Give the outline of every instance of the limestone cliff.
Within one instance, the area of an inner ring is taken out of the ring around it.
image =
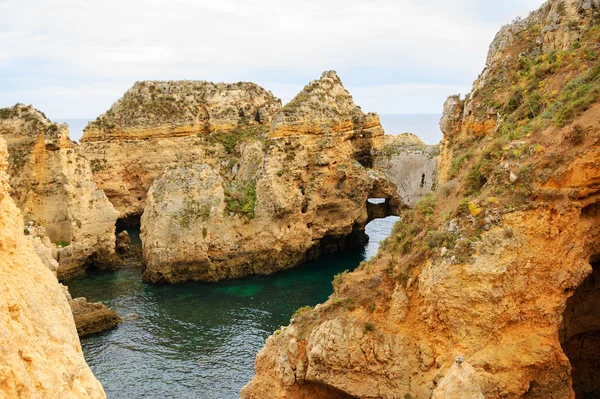
[[[323,73],[320,79],[310,83],[289,103],[274,117],[272,137],[314,134],[318,135],[332,133],[355,132],[359,135],[369,134],[371,130],[376,134],[381,134],[382,130],[378,117],[374,114],[365,115],[354,103],[353,99],[349,92],[344,88],[340,79],[335,71],[328,71]]]
[[[0,269],[2,276],[0,295],[0,374],[0,398],[106,398],[102,387],[92,374],[83,357],[72,316],[67,300],[54,275],[41,261],[35,253],[31,243],[23,234],[24,228],[21,216],[11,197],[7,173],[8,155],[5,141],[0,137]]]
[[[412,134],[402,134],[397,136],[387,135],[378,137],[373,147],[373,168],[382,171],[391,183],[395,184],[403,203],[410,207],[414,206],[420,199],[434,189],[437,183],[437,167],[439,151],[439,145],[426,145],[416,136]]]
[[[598,294],[600,227],[600,62],[598,54],[600,2],[588,0],[550,1],[528,17],[502,29],[491,47],[487,67],[465,100],[453,96],[446,103],[441,123],[444,134],[440,159],[440,184],[436,193],[421,199],[412,210],[406,212],[375,258],[352,273],[338,276],[334,281],[334,293],[326,303],[294,316],[290,325],[270,336],[256,360],[256,377],[242,390],[242,398],[428,398],[432,397],[551,398],[598,397],[599,389],[600,312],[593,304]],[[460,370],[455,361],[458,357],[464,361]]]
[[[174,282],[192,279],[212,281],[252,274],[265,274],[291,267],[324,253],[334,251],[364,242],[364,227],[368,220],[367,200],[371,197],[387,198],[388,214],[397,212],[401,202],[395,188],[381,172],[365,168],[364,164],[371,166],[373,137],[383,136],[377,115],[364,115],[354,103],[334,72],[326,72],[321,79],[313,82],[291,102],[297,115],[288,112],[289,104],[274,117],[271,133],[261,140],[244,140],[230,150],[234,156],[216,161],[179,166],[168,169],[151,187],[142,219],[142,235],[145,269],[144,275],[147,280]],[[344,129],[329,127],[343,125]],[[347,115],[351,119],[344,125]]]
[[[82,272],[85,268],[85,263],[92,258],[107,257],[114,253],[116,212],[102,191],[98,189],[93,180],[89,164],[80,154],[77,144],[69,140],[69,132],[66,125],[52,123],[40,112],[29,106],[18,104],[10,108],[0,109],[0,136],[7,141],[9,154],[9,171],[12,190],[11,194],[17,205],[22,211],[26,222],[32,222],[43,227],[50,240],[57,246],[59,264],[58,271],[59,277],[66,278]]]
[[[106,194],[122,217],[140,216],[144,210],[147,193],[155,178],[159,177],[167,167],[200,162],[209,163],[214,167],[227,157],[238,141],[245,138],[262,139],[268,131],[272,117],[281,107],[281,101],[264,89],[252,83],[218,84],[201,81],[176,81],[162,82],[148,81],[137,83],[105,113],[87,126],[81,141],[83,153],[90,161],[96,183]]]

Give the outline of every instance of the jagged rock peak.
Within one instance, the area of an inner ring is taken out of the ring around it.
[[[234,129],[239,125],[269,125],[272,117],[281,107],[281,100],[277,98],[269,91],[253,83],[244,82],[232,83],[214,83],[205,81],[184,80],[180,81],[145,81],[137,82],[107,111],[86,127],[83,141],[91,141],[99,139],[98,135],[115,136],[119,133],[132,137],[134,131],[143,131],[154,136],[161,133],[171,135],[175,133],[196,133],[200,131],[213,131]]]
[[[376,114],[366,114],[355,104],[351,95],[344,87],[341,80],[335,71],[327,71],[322,74],[321,78],[310,83],[291,101],[285,105],[282,111],[276,115],[273,121],[272,136],[280,136],[298,134],[314,134],[334,132],[341,132],[354,130],[358,127],[363,128],[372,128],[380,125],[379,118]]]
[[[341,80],[335,71],[325,71],[319,79],[311,82],[291,101],[284,107],[284,113],[289,114],[311,114],[320,111],[324,113],[329,113],[333,116],[346,115],[362,115],[362,111],[355,104],[351,95],[344,87]]]

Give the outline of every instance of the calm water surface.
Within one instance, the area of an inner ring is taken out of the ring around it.
[[[371,241],[365,248],[320,258],[297,268],[270,276],[258,276],[215,284],[193,283],[179,285],[159,286],[142,284],[140,270],[132,268],[106,274],[90,276],[70,282],[69,287],[73,296],[85,296],[92,301],[102,301],[128,320],[112,331],[82,339],[84,355],[97,378],[101,381],[109,399],[132,398],[238,398],[241,387],[253,377],[254,356],[262,347],[266,338],[282,325],[287,325],[291,316],[298,307],[324,302],[332,291],[331,281],[334,275],[346,269],[354,269],[362,261],[376,254],[380,240],[388,236],[398,217],[391,217],[371,222],[366,228]]]

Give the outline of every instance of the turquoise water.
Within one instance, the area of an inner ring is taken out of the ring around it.
[[[362,261],[376,254],[379,241],[389,235],[397,216],[372,221],[366,228],[371,240],[365,248],[323,257],[297,268],[268,276],[257,276],[214,284],[196,283],[160,286],[148,285],[141,282],[141,270],[134,268],[126,268],[115,272],[89,276],[71,281],[68,285],[73,296],[85,296],[92,301],[101,301],[118,311],[126,321],[114,330],[82,339],[84,355],[97,378],[102,382],[109,399],[130,398],[238,398],[240,389],[253,377],[254,356],[262,347],[266,338],[282,325],[287,325],[291,316],[298,307],[324,302],[332,291],[331,281],[334,275],[347,269],[353,270]]]

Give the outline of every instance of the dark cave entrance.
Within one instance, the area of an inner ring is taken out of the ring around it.
[[[577,399],[587,399],[600,398],[600,254],[591,261],[593,271],[576,290],[573,296],[567,300],[566,308],[563,314],[563,325],[559,334],[561,345],[571,364],[572,368],[571,374],[575,393]]]
[[[122,218],[119,218],[116,223],[116,229],[115,234],[117,235],[126,230],[131,240],[131,244],[136,245],[141,245],[140,233],[141,225],[141,214],[133,214]]]
[[[373,166],[373,158],[370,147],[363,149],[355,153],[354,157],[356,161],[358,161],[363,167],[368,168],[372,168]]]

